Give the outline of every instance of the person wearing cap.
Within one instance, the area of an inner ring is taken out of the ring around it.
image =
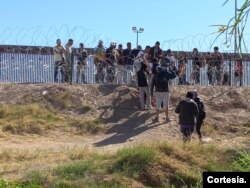
[[[166,122],[170,122],[168,110],[170,93],[169,90],[169,80],[175,78],[176,76],[174,71],[171,70],[173,69],[169,69],[169,71],[163,71],[164,68],[160,66],[157,66],[156,68],[157,74],[154,76],[152,81],[150,91],[151,97],[152,99],[154,94],[156,98],[156,115],[155,120],[158,121],[159,121],[159,117],[162,103],[163,103],[162,110],[165,112]]]
[[[103,42],[104,41],[100,40],[99,39],[97,47],[94,48],[94,63],[96,67],[97,71],[96,75],[95,76],[96,82],[104,82],[105,68],[106,65],[105,60],[106,62],[105,57],[105,48],[103,44]]]
[[[175,74],[177,76],[179,72],[178,71],[177,67],[175,66],[176,62],[176,59],[173,52],[169,49],[168,48],[166,55],[165,54],[164,58],[161,59],[160,63],[162,67],[166,67],[167,69],[171,69],[171,72],[172,70]],[[172,81],[170,79],[169,85],[173,85]]]
[[[164,57],[163,59],[162,57],[160,64],[161,62],[161,66],[166,67],[171,67],[173,71],[174,70],[176,73],[177,75],[178,73],[176,66],[175,68],[176,59],[173,52],[169,49],[168,49],[165,56]]]
[[[197,91],[195,90],[191,91],[192,95],[193,93],[193,98],[192,98],[197,105],[199,111],[196,124],[196,132],[198,135],[199,140],[202,141],[202,135],[200,130],[202,125],[203,125],[203,122],[206,116],[206,112],[205,109],[204,104],[199,96]]]
[[[151,97],[149,91],[149,87],[148,80],[147,78],[149,73],[150,75],[151,71],[151,70],[149,66],[147,65],[146,60],[144,56],[144,52],[141,50],[138,54],[135,60],[134,64],[136,72],[137,80],[137,84],[139,91],[139,95],[141,107],[141,110],[146,110],[151,109]],[[144,101],[146,95],[146,106]]]
[[[116,44],[115,42],[111,42],[110,45],[110,47],[106,49],[105,53],[106,61],[108,64],[113,65],[116,63],[117,63],[117,56],[116,52],[118,53],[116,50]]]
[[[193,96],[192,92],[187,92],[186,97],[178,103],[178,104],[175,110],[175,113],[179,114],[179,123],[183,139],[182,139],[184,143],[191,140],[192,132],[193,134],[194,129],[198,116],[199,111],[196,103],[192,100]]]

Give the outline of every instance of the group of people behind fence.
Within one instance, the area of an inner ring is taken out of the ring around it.
[[[192,70],[190,78],[186,78],[186,67],[187,61],[186,57],[181,57],[179,61],[179,85],[192,84],[200,84],[201,80],[200,79],[201,68],[207,66],[206,73],[207,75],[208,85],[231,85],[230,72],[233,66],[232,62],[224,60],[223,54],[219,52],[219,49],[216,45],[213,52],[201,53],[199,53],[198,49],[194,48],[191,55],[192,65]],[[243,66],[242,61],[239,57],[235,59],[234,73],[235,83],[240,82],[242,82],[243,72]]]
[[[134,81],[133,76],[137,74],[135,70],[139,52],[143,52],[143,57],[148,66],[151,70],[149,78],[152,82],[153,75],[156,74],[156,65],[161,64],[164,66],[170,66],[175,69],[178,79],[178,85],[200,84],[201,80],[200,78],[201,68],[207,67],[206,72],[209,85],[230,85],[231,83],[229,66],[229,62],[224,61],[223,54],[219,52],[219,49],[216,45],[213,52],[200,53],[197,48],[194,48],[191,54],[183,53],[176,58],[173,52],[169,49],[164,53],[160,46],[160,42],[157,41],[153,47],[146,46],[144,51],[140,45],[136,48],[132,49],[132,44],[128,41],[126,48],[123,48],[122,44],[117,45],[115,42],[111,42],[109,47],[105,48],[102,40],[98,40],[98,45],[91,51],[86,50],[83,43],[79,43],[79,48],[74,49],[74,54],[72,47],[73,43],[73,39],[69,39],[65,46],[61,45],[61,39],[57,39],[56,45],[53,49],[55,62],[54,81],[58,83],[58,72],[60,69],[61,77],[60,82],[68,82],[72,83],[72,75],[75,55],[77,57],[76,76],[76,83],[86,83],[86,74],[87,58],[90,54],[93,55],[94,60],[93,61],[96,68],[95,81],[97,83],[107,83],[126,84],[130,84]],[[235,81],[241,81],[243,74],[243,67],[241,58],[235,60],[234,75]],[[190,76],[187,78],[187,66],[190,59],[192,63],[192,70]],[[173,65],[177,65],[174,68]]]
[[[86,83],[85,73],[86,63],[86,59],[88,55],[88,51],[84,48],[84,44],[80,43],[76,53],[73,53],[72,47],[73,43],[73,39],[69,39],[65,46],[62,45],[60,39],[57,39],[56,44],[56,45],[53,49],[55,65],[54,70],[54,82],[58,82],[58,71],[60,70],[61,75],[61,79],[60,82],[63,82],[72,83],[73,75],[74,59],[74,55],[78,56],[77,57],[77,65],[76,70],[77,68],[76,83],[81,82]]]

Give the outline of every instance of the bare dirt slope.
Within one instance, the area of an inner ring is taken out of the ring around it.
[[[179,101],[185,94],[188,90],[197,89],[206,106],[207,116],[203,129],[205,141],[209,137],[212,143],[225,145],[250,147],[250,142],[249,138],[250,132],[250,88],[228,87],[208,87],[186,86],[171,87],[170,117],[172,122],[165,123],[163,113],[159,122],[153,122],[154,109],[146,111],[139,111],[139,101],[136,89],[127,86],[105,85],[78,85],[56,84],[0,84],[0,105],[9,104],[21,104],[40,103],[55,110],[66,118],[74,118],[83,117],[87,119],[92,118],[100,119],[104,123],[105,127],[101,133],[95,134],[79,134],[59,128],[50,129],[41,134],[12,134],[0,129],[0,150],[8,149],[27,150],[37,149],[42,150],[46,150],[51,149],[60,151],[63,148],[81,148],[85,147],[111,151],[115,151],[119,148],[137,143],[141,143],[173,139],[180,140],[180,136],[178,123],[178,116],[174,114],[174,109]],[[57,97],[63,94],[66,94],[61,98]],[[197,141],[195,133],[193,139]]]

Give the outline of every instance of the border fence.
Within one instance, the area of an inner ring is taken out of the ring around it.
[[[7,46],[2,45],[0,48],[0,82],[5,83],[54,83],[54,59],[53,52],[51,47],[47,47],[13,46]],[[235,86],[250,86],[250,57],[244,54],[242,60],[243,68],[243,73],[241,79],[236,78],[235,74],[235,60],[239,57],[232,53],[224,54],[224,60],[227,65],[227,71],[229,74],[230,85]],[[208,77],[207,72],[208,68],[207,64],[200,69],[199,79],[199,83],[192,83],[190,79],[193,69],[192,61],[190,52],[183,52],[177,51],[174,52],[176,59],[176,67],[178,67],[179,63],[181,57],[185,56],[187,58],[186,69],[186,77],[187,81],[191,84],[205,85],[209,85]],[[85,71],[86,83],[97,83],[96,79],[97,69],[94,63],[94,56],[90,54],[87,59],[87,63]],[[73,74],[73,78],[72,82],[76,84],[76,73],[77,59],[78,58],[74,57]],[[173,86],[179,84],[178,78],[172,81]],[[119,67],[117,67],[116,71],[126,71],[125,69],[123,70]],[[128,80],[121,79],[125,81],[122,83],[128,84]],[[87,49],[91,54],[92,49]],[[59,70],[59,81],[61,76]],[[128,76],[129,72],[125,72]],[[125,75],[126,79],[129,77]]]

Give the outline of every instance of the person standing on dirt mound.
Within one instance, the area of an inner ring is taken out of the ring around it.
[[[191,137],[194,130],[194,127],[196,123],[198,116],[199,111],[198,110],[197,104],[192,100],[193,96],[192,92],[187,92],[186,97],[186,98],[180,101],[175,110],[175,113],[179,114],[179,123],[183,137],[183,142],[186,142],[191,140]]]
[[[163,110],[165,111],[166,121],[167,122],[169,122],[170,121],[168,112],[169,98],[170,95],[169,90],[169,80],[175,78],[176,76],[175,72],[170,68],[168,69],[164,68],[166,67],[157,66],[156,70],[157,72],[157,73],[153,78],[150,90],[151,96],[152,99],[153,95],[154,94],[155,94],[156,100],[156,115],[155,120],[158,121],[159,121],[159,117],[161,105],[163,103],[162,111]],[[155,92],[154,90],[155,88]]]
[[[205,109],[204,104],[201,99],[198,95],[198,92],[195,90],[192,91],[193,97],[193,99],[196,103],[199,111],[197,120],[196,125],[196,131],[198,135],[200,141],[202,141],[202,135],[200,130],[202,125],[203,125],[203,122],[206,116],[206,112]]]
[[[151,100],[149,90],[149,86],[147,78],[147,75],[151,73],[151,70],[149,66],[147,65],[146,60],[144,57],[144,52],[142,51],[141,50],[138,54],[134,63],[136,73],[137,77],[137,84],[139,89],[139,93],[141,108],[141,110],[146,110],[151,109]],[[144,100],[144,99],[144,95],[146,95],[146,106]]]

